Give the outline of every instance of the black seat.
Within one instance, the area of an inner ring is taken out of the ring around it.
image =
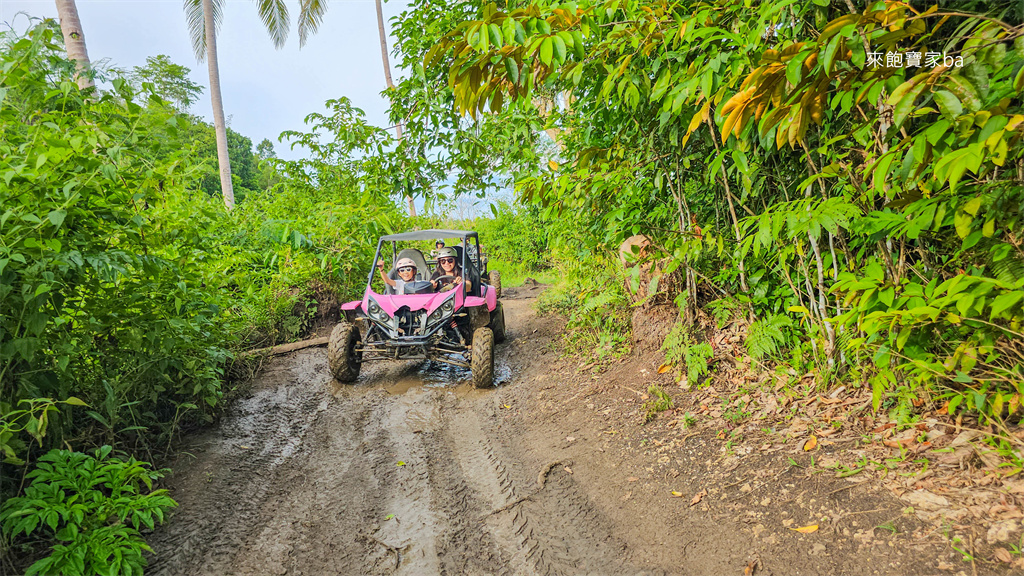
[[[463,247],[459,245],[450,246],[456,251],[456,261],[461,265],[463,254]]]

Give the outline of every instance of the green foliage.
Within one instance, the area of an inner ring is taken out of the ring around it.
[[[696,344],[691,337],[689,328],[684,322],[676,322],[663,342],[662,348],[665,352],[665,363],[671,365],[678,365],[685,367],[687,385],[691,387],[700,385],[701,379],[708,371],[708,360],[714,356],[714,351],[709,343],[703,342]]]
[[[167,55],[160,55],[147,57],[145,66],[135,66],[130,76],[139,91],[151,90],[170,102],[178,112],[187,112],[191,106],[203,92],[203,87],[191,81],[188,77],[191,69],[172,62]]]
[[[508,275],[522,276],[550,269],[553,264],[550,258],[549,246],[552,227],[540,214],[540,210],[534,205],[524,205],[513,206],[505,202],[500,202],[496,205],[492,205],[493,218],[477,219],[473,224],[475,230],[480,234],[491,262],[491,268],[500,270],[503,276]]]
[[[166,444],[180,424],[211,420],[224,395],[224,374],[234,349],[296,337],[308,326],[313,298],[334,294],[353,295],[363,283],[376,236],[399,228],[404,221],[385,189],[367,186],[373,174],[346,154],[363,154],[366,148],[350,148],[327,154],[316,148],[304,163],[278,162],[275,190],[254,190],[229,214],[218,199],[190,189],[207,168],[196,159],[192,137],[199,124],[169,107],[156,93],[141,102],[131,83],[114,78],[111,91],[87,95],[77,90],[55,26],[46,22],[22,36],[5,32],[0,57],[0,133],[0,330],[0,386],[5,401],[16,407],[21,399],[81,397],[91,408],[66,408],[42,447],[58,446],[84,428],[112,443],[129,439],[144,449]],[[335,138],[363,143],[361,114],[355,111],[338,119],[321,117]],[[30,460],[25,441],[15,459]],[[316,134],[302,140],[302,144],[316,144]],[[3,445],[16,446],[13,436]]]
[[[142,551],[152,551],[139,533],[164,521],[165,511],[177,505],[164,490],[153,490],[152,485],[163,473],[149,469],[149,464],[130,458],[124,460],[111,456],[112,448],[104,445],[91,455],[65,450],[52,450],[40,458],[37,467],[25,476],[32,481],[22,496],[9,499],[0,510],[0,523],[7,538],[16,538],[20,535],[54,538],[60,543],[54,545],[50,555],[34,563],[28,570],[28,574],[90,575],[95,574],[142,574],[147,563]]]
[[[598,360],[611,356],[617,358],[629,353],[630,327],[629,302],[622,287],[623,283],[615,271],[616,263],[606,260],[594,260],[586,262],[559,260],[562,279],[559,284],[543,293],[538,300],[537,307],[539,312],[557,312],[568,316],[569,353],[588,353]]]
[[[73,406],[87,406],[84,402],[73,396],[63,401],[55,401],[49,398],[24,399],[19,402],[19,409],[14,409],[5,402],[0,402],[0,454],[3,458],[2,462],[6,464],[24,465],[25,461],[17,456],[27,450],[25,443],[19,436],[20,432],[25,432],[41,446],[46,435],[51,416],[59,414],[58,403]]]
[[[52,27],[42,26],[12,43],[0,58],[5,65],[0,82],[8,100],[0,112],[0,128],[6,136],[0,146],[0,206],[0,337],[0,383],[12,399],[79,396],[96,405],[107,402],[135,424],[154,418],[143,416],[168,399],[190,399],[213,407],[220,396],[221,366],[227,358],[231,325],[218,318],[223,300],[205,284],[204,273],[181,257],[182,244],[166,246],[167,231],[152,217],[162,189],[178,186],[190,173],[180,169],[181,153],[163,138],[179,135],[178,124],[160,107],[150,110],[135,104],[129,84],[116,80],[113,92],[85,99],[68,76],[54,88],[49,72],[65,69]],[[114,433],[126,426],[108,415],[105,423]]]
[[[720,329],[736,318],[738,311],[742,309],[742,305],[736,298],[726,297],[709,302],[706,306],[711,312],[716,322],[716,327]]]
[[[891,394],[900,403],[945,394],[954,410],[965,407],[993,417],[1020,412],[1024,358],[1018,347],[1024,322],[1021,165],[1024,160],[1024,38],[1019,32],[1024,15],[1015,4],[970,2],[947,14],[944,0],[931,9],[894,1],[859,3],[852,12],[844,3],[750,3],[722,0],[668,4],[643,0],[629,4],[600,0],[573,4],[527,2],[514,5],[487,5],[449,26],[423,62],[447,75],[456,106],[470,115],[528,107],[553,95],[572,105],[556,107],[545,126],[560,129],[559,159],[516,178],[521,197],[545,207],[545,215],[576,222],[590,247],[611,245],[632,234],[645,233],[688,274],[687,303],[698,302],[701,291],[743,295],[761,321],[752,327],[750,352],[762,358],[791,343],[780,313],[802,313],[799,335],[822,369],[870,378],[878,399]],[[922,53],[922,67],[872,65],[866,52]],[[924,58],[934,50],[951,55],[948,65],[929,65]],[[716,320],[725,321],[726,311],[716,306]]]
[[[781,348],[790,342],[785,330],[793,326],[793,322],[788,316],[780,314],[774,314],[765,317],[751,324],[744,343],[750,356],[758,360],[778,354]]]
[[[643,404],[642,409],[645,413],[644,419],[644,423],[649,422],[655,418],[658,413],[668,410],[673,408],[673,400],[660,386],[652,384],[648,389],[651,398]]]

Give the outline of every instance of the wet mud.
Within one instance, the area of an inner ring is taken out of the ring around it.
[[[468,371],[426,363],[368,364],[355,385],[340,385],[330,378],[324,349],[308,349],[275,359],[258,377],[246,397],[236,400],[216,428],[188,442],[168,484],[180,506],[149,540],[155,552],[149,573],[161,575],[285,574],[328,575],[380,574],[515,575],[598,574],[662,574],[668,571],[632,565],[614,526],[577,485],[568,463],[540,461],[520,445],[523,433],[504,398],[537,368],[538,359],[548,353],[532,326],[531,299],[513,299],[505,302],[510,339],[496,350],[498,388],[482,391],[470,387]]]

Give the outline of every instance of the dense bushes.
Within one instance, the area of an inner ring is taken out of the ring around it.
[[[552,236],[557,233],[553,228],[553,223],[545,221],[540,215],[537,206],[510,205],[504,201],[492,205],[493,218],[480,218],[471,224],[478,233],[492,262],[495,262],[506,279],[519,279],[551,268],[552,264],[549,250]]]
[[[522,196],[573,219],[588,219],[593,244],[645,232],[685,276],[683,308],[704,304],[700,294],[742,295],[753,317],[801,342],[815,359],[824,382],[835,376],[873,389],[876,410],[888,396],[900,407],[927,404],[950,411],[967,410],[986,420],[1019,415],[1024,393],[1024,285],[1021,219],[1024,137],[1024,38],[1020,33],[1021,13],[1005,1],[986,4],[987,14],[946,13],[940,5],[920,11],[904,2],[759,3],[715,0],[674,4],[644,2],[521,3],[503,8],[490,4],[449,33],[426,57],[427,65],[446,70],[457,106],[470,114],[525,105],[555,93],[562,102],[547,125],[561,127],[561,160],[517,182]],[[768,355],[775,348],[756,345],[751,352]],[[904,60],[913,52],[921,58],[918,66]],[[904,422],[911,409],[893,413]]]
[[[42,531],[62,542],[37,569],[47,573],[138,572],[141,568],[139,527],[150,526],[172,502],[160,493],[142,493],[138,481],[149,487],[154,474],[129,457],[113,457],[108,446],[94,458],[83,453],[46,449],[69,446],[80,450],[106,442],[153,458],[168,447],[175,431],[187,422],[211,421],[225,393],[226,371],[236,350],[298,336],[316,305],[315,296],[351,295],[360,290],[377,235],[403,227],[404,219],[386,189],[368,176],[367,128],[359,112],[343,100],[332,103],[332,115],[312,117],[312,133],[291,132],[290,136],[312,151],[303,162],[278,162],[264,149],[267,189],[250,189],[234,211],[226,212],[220,199],[195,184],[209,171],[202,143],[191,136],[207,128],[172,106],[147,83],[144,89],[114,77],[111,90],[81,92],[72,80],[74,68],[65,60],[58,28],[46,21],[22,36],[5,32],[0,60],[0,352],[0,494],[3,498],[3,555],[24,545],[17,537]],[[132,469],[131,491],[118,496],[104,475]],[[99,473],[73,506],[66,485],[85,486],[75,478],[87,469]],[[17,479],[38,463],[24,497],[17,498]],[[83,517],[74,507],[98,505]]]
[[[138,93],[131,83],[115,77],[110,92],[82,93],[72,81],[73,68],[64,58],[59,32],[52,23],[43,23],[24,36],[5,34],[0,81],[0,206],[0,415],[13,431],[46,416],[50,431],[35,449],[73,443],[126,442],[143,451],[166,445],[176,426],[189,420],[210,419],[222,396],[225,369],[234,349],[296,336],[301,325],[284,322],[312,291],[353,292],[370,258],[373,236],[401,225],[403,218],[386,195],[360,184],[358,166],[314,153],[303,167],[280,162],[273,188],[253,191],[231,214],[193,183],[206,172],[190,136],[196,123],[153,93]],[[66,399],[74,394],[88,405],[26,414],[24,401],[37,398]],[[0,439],[8,462],[31,459],[25,436],[7,432]],[[333,182],[309,176],[308,166],[336,175]],[[341,122],[332,129],[343,132],[351,125]],[[5,420],[16,412],[19,422]]]

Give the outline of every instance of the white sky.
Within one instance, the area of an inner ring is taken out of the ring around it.
[[[222,97],[231,128],[252,140],[254,148],[264,137],[272,140],[279,157],[291,159],[301,156],[276,141],[283,130],[304,130],[303,119],[308,113],[325,111],[325,100],[346,96],[365,113],[370,124],[387,127],[386,102],[379,93],[385,88],[374,2],[370,0],[331,0],[321,27],[300,51],[294,23],[299,13],[298,0],[288,2],[293,29],[283,50],[275,50],[251,0],[227,0],[218,45]],[[112,66],[127,69],[145,64],[146,57],[165,53],[175,63],[192,68],[191,79],[205,88],[210,84],[206,64],[195,62],[181,0],[76,0],[91,61],[107,59]],[[29,21],[16,13],[23,11],[35,17],[57,17],[54,0],[0,0],[0,26],[12,25],[19,32],[26,30]],[[191,111],[212,121],[209,93],[205,91]],[[393,0],[383,6],[385,21],[405,8],[405,0]],[[392,61],[393,77],[399,78]],[[393,50],[393,42],[389,37],[388,47]]]

